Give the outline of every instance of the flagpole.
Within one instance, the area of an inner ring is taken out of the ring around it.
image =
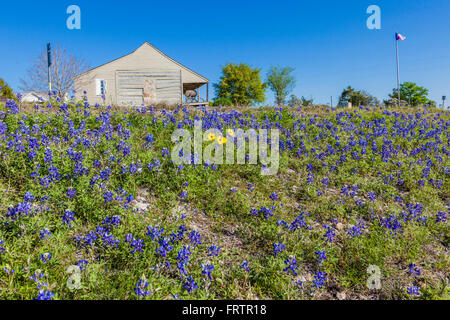
[[[401,96],[400,91],[400,84],[399,67],[399,58],[398,41],[398,34],[397,32],[395,37],[396,39],[396,52],[397,70],[397,81],[398,99],[398,107],[400,107],[400,100]]]

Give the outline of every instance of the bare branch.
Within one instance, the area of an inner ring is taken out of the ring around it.
[[[52,91],[55,91],[57,96],[61,98],[64,98],[68,92],[74,88],[74,78],[78,75],[88,70],[89,66],[83,59],[74,57],[73,55],[67,52],[67,50],[56,45],[52,51],[51,82],[52,80]],[[47,53],[44,49],[27,71],[27,76],[21,80],[20,89],[26,91],[48,91]]]

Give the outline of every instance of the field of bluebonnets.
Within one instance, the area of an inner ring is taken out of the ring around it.
[[[380,107],[344,109],[288,107],[283,108],[241,109],[163,108],[141,107],[128,110],[89,104],[84,101],[76,103],[54,103],[32,107],[8,101],[0,110],[0,299],[448,299],[449,261],[448,250],[449,242],[448,215],[450,207],[450,113],[430,107],[394,109]],[[202,119],[204,128],[217,128],[228,135],[228,142],[239,128],[280,128],[280,169],[276,176],[261,176],[260,165],[173,164],[170,155],[173,145],[170,138],[176,128],[192,128],[194,119]]]

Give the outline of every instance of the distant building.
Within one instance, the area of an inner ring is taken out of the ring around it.
[[[89,103],[104,103],[125,106],[130,105],[134,106],[158,104],[178,104],[187,103],[193,105],[207,105],[209,80],[172,59],[147,42],[129,54],[83,73],[75,78],[76,100],[80,99],[86,94]],[[206,94],[201,99],[199,89],[206,85]]]
[[[32,92],[27,92],[21,93],[21,102],[32,103],[39,103],[48,101],[48,93],[46,92],[30,91]]]

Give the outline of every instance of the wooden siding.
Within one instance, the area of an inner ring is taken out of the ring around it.
[[[181,76],[178,82],[179,87],[184,83],[195,83],[202,85],[208,82],[208,80],[200,76],[166,56],[149,44],[146,43],[132,53],[89,71],[81,75],[75,79],[76,98],[81,99],[83,95],[83,91],[87,91],[87,96],[89,103],[93,104],[98,103],[103,103],[102,97],[96,94],[96,79],[106,80],[106,87],[105,102],[108,104],[116,104],[120,105],[117,93],[118,93],[116,77],[116,72],[130,70],[146,72],[150,70],[164,70],[164,72],[172,72],[176,70]],[[182,103],[182,92],[180,92],[177,100],[171,100],[172,104]],[[167,88],[170,92],[170,96],[173,96],[172,89]],[[138,91],[130,92],[135,97]],[[163,94],[163,89],[161,86],[161,94]],[[141,88],[135,87],[136,90]],[[138,105],[142,104],[141,101]]]
[[[146,80],[150,79],[154,81],[156,85],[156,98],[154,103],[162,103],[175,104],[180,102],[182,91],[180,84],[181,82],[181,72],[178,70],[150,70],[146,71],[142,70],[125,70],[116,72],[116,89],[117,103],[120,105],[140,105],[144,103],[144,84]]]

